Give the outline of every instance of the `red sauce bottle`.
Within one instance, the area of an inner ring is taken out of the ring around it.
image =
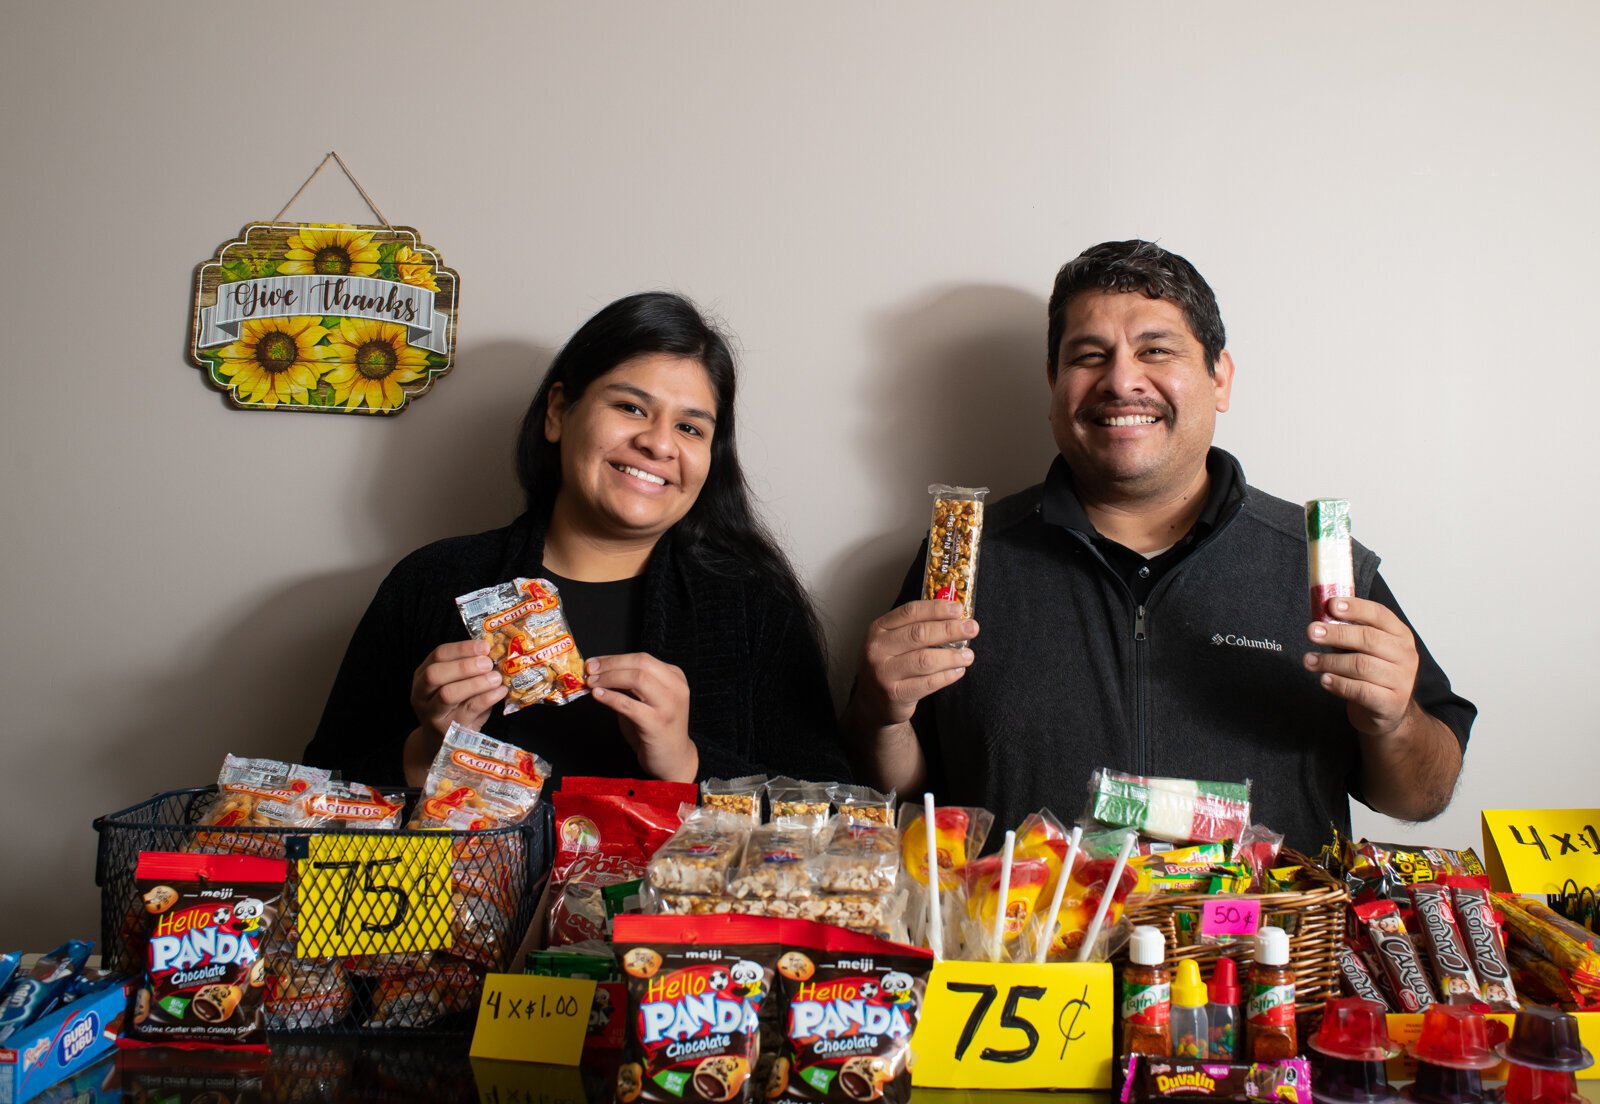
[[[1171,1051],[1171,974],[1166,965],[1164,936],[1158,928],[1138,925],[1130,936],[1130,962],[1123,972],[1123,994],[1121,1008],[1124,1052],[1168,1058]]]
[[[1289,941],[1285,930],[1268,925],[1260,929],[1255,938],[1255,960],[1250,970],[1247,995],[1247,1048],[1250,1062],[1275,1061],[1295,1057],[1298,1051],[1295,1017],[1295,976],[1289,965]]]

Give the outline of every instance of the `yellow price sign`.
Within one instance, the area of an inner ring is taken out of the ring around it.
[[[1485,865],[1495,890],[1526,894],[1558,894],[1569,878],[1581,889],[1600,889],[1600,809],[1568,809],[1564,810],[1484,810],[1481,815]]]
[[[290,853],[297,859],[297,956],[306,957],[389,954],[450,948],[452,941],[452,846],[448,834],[316,834],[305,839],[303,856],[295,846]]]
[[[474,1035],[469,1054],[474,1059],[497,1059],[573,1066],[580,1061],[596,988],[592,979],[489,973],[485,977]]]
[[[1028,1089],[1105,1089],[1111,1086],[1113,1038],[1113,971],[1108,963],[1064,964],[1016,964],[943,961],[935,964],[927,986],[924,1007],[913,1038],[913,1080],[916,1087]]]

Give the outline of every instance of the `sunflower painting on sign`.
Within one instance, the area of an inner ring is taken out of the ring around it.
[[[370,414],[397,414],[451,368],[455,344],[458,277],[411,227],[330,224],[251,223],[196,269],[191,355],[210,381],[239,408]]]

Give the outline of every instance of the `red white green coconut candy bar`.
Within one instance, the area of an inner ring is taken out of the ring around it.
[[[1249,822],[1251,784],[1137,776],[1101,769],[1092,776],[1092,817],[1102,823],[1119,827],[1134,827],[1145,835],[1173,842],[1213,842],[1237,838]]]
[[[1318,499],[1305,503],[1305,510],[1308,547],[1308,568],[1313,620],[1340,623],[1331,613],[1330,604],[1336,597],[1352,597],[1355,593],[1351,536],[1350,503],[1342,499]]]

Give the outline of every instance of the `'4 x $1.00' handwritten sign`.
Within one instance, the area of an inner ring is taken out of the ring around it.
[[[1106,963],[1064,964],[1024,964],[941,961],[934,966],[927,988],[923,1012],[912,1041],[915,1087],[1105,1089],[1111,1087],[1113,1002],[1112,967]]]
[[[1486,867],[1495,890],[1526,894],[1558,893],[1569,878],[1580,888],[1600,888],[1600,810],[1590,809],[1562,810],[1483,810],[1482,827]]]

